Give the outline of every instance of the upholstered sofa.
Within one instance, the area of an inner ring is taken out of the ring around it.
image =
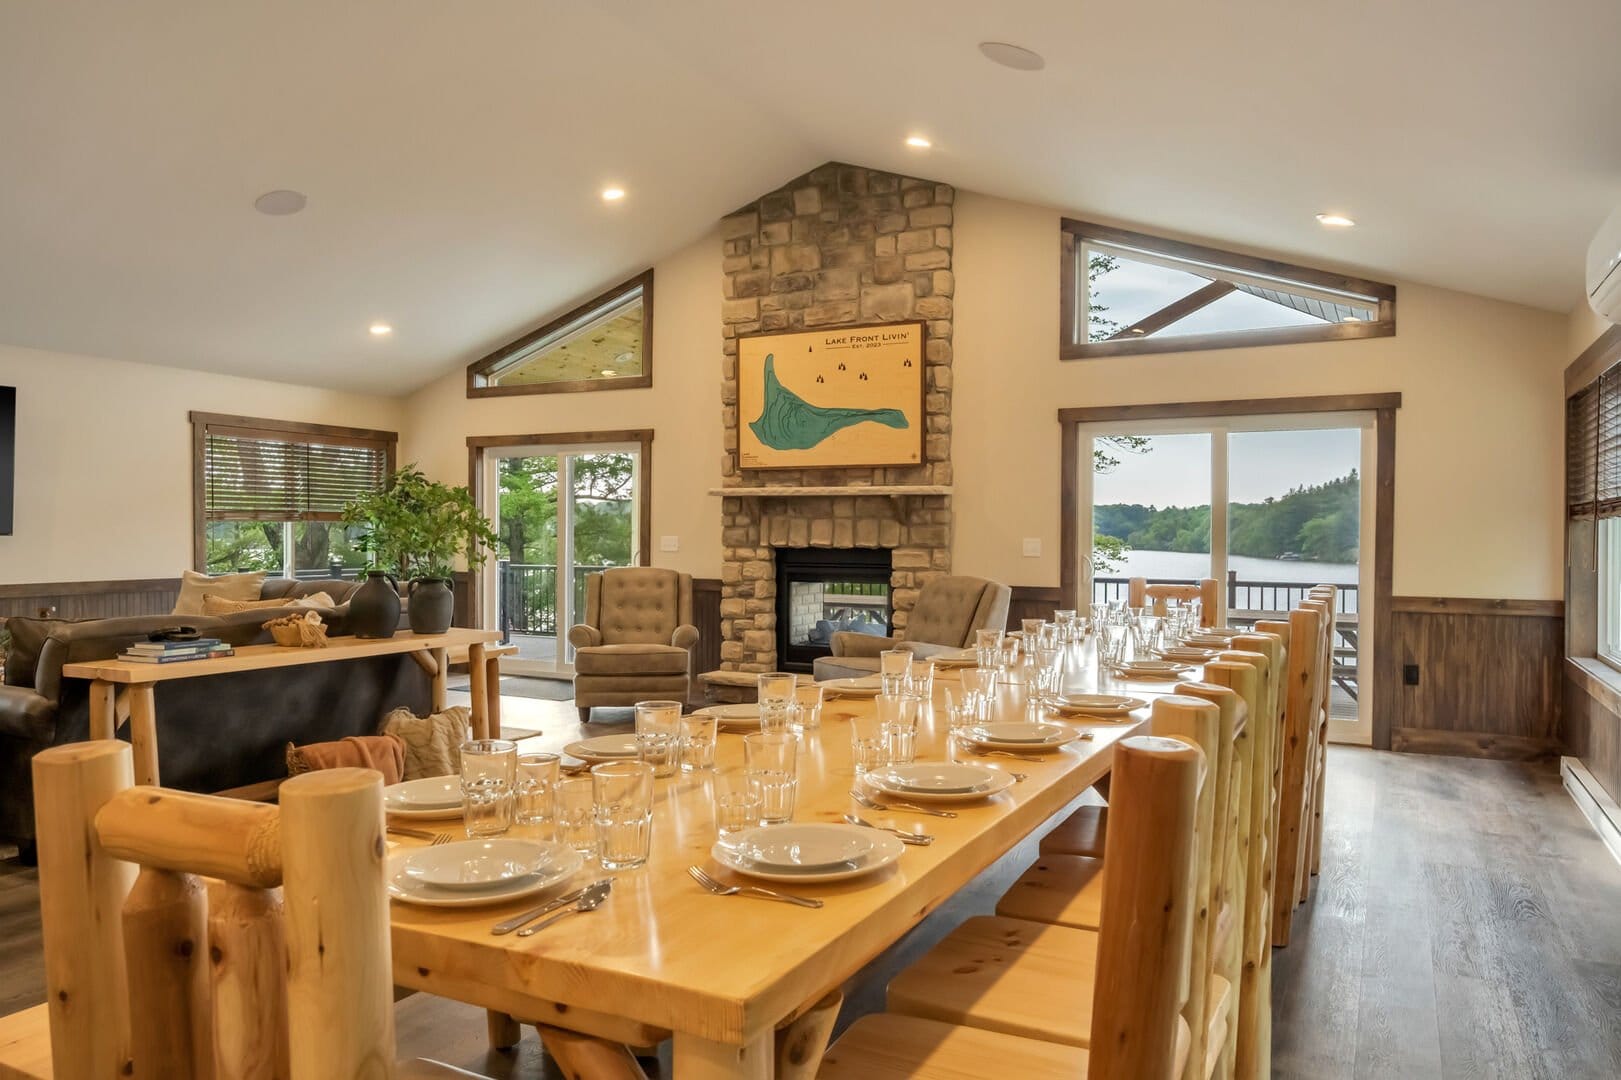
[[[164,682],[156,686],[160,774],[166,786],[199,791],[217,791],[283,777],[285,744],[320,741],[373,732],[388,710],[402,705],[424,714],[432,702],[430,679],[409,655],[400,654],[278,670],[240,672]],[[158,629],[184,624],[237,646],[270,642],[261,624],[277,616],[277,609],[255,609],[219,616],[165,614],[79,621],[12,617],[6,624],[10,639],[0,697],[0,835],[29,849],[34,832],[30,761],[45,747],[83,740],[89,737],[89,683],[61,675],[65,664],[111,658]],[[356,586],[354,582],[268,579],[260,596],[294,598],[322,591],[344,601]],[[346,633],[347,604],[317,609],[335,636]],[[128,724],[118,734],[128,739]]]
[[[691,575],[665,569],[633,567],[606,570],[586,578],[585,621],[570,628],[569,643],[575,647],[575,699],[582,721],[589,721],[591,707],[630,706],[641,700],[664,699],[687,701],[690,689],[692,653],[700,634],[693,623]]]
[[[866,676],[877,672],[880,652],[903,647],[924,658],[935,653],[973,646],[977,629],[1005,629],[1012,592],[1008,586],[977,577],[949,576],[931,580],[921,590],[902,633],[889,638],[856,632],[842,632],[832,635],[830,656],[815,659],[814,674],[818,680]]]

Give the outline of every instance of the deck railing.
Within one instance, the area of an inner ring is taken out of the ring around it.
[[[522,564],[499,561],[497,565],[497,586],[502,616],[501,625],[504,641],[513,633],[549,636],[558,636],[557,566],[553,564]],[[584,617],[585,580],[588,576],[618,564],[574,566],[572,576],[572,609],[577,620]]]

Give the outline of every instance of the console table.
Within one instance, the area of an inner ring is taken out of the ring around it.
[[[451,651],[466,653],[470,671],[471,715],[474,738],[493,737],[489,696],[490,688],[486,674],[486,648],[500,639],[499,631],[454,628],[440,635],[417,635],[403,630],[390,639],[330,638],[325,648],[305,648],[262,645],[239,647],[232,656],[166,664],[132,662],[112,659],[69,664],[62,667],[63,676],[90,680],[90,734],[92,739],[111,739],[125,720],[129,721],[136,784],[155,784],[159,781],[154,687],[157,683],[244,671],[300,666],[407,653],[432,677],[432,702],[435,713],[444,709]]]

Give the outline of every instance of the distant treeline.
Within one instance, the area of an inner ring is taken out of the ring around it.
[[[1229,519],[1229,550],[1231,554],[1273,559],[1292,554],[1314,562],[1356,562],[1359,542],[1359,479],[1355,469],[1347,476],[1319,485],[1294,489],[1280,498],[1270,498],[1260,503],[1233,504]],[[1115,537],[1133,549],[1184,552],[1209,552],[1210,507],[1157,507],[1134,504],[1096,505],[1094,512],[1095,531],[1101,536]]]

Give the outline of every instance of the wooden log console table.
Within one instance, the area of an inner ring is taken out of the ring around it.
[[[331,638],[325,648],[303,648],[262,645],[241,647],[232,656],[167,664],[151,664],[110,659],[64,665],[63,676],[90,680],[90,738],[111,740],[126,719],[130,725],[136,784],[158,783],[158,757],[154,690],[157,683],[238,672],[300,666],[406,653],[432,677],[432,705],[435,712],[444,710],[451,650],[466,653],[471,673],[471,718],[474,738],[490,737],[490,707],[485,662],[486,647],[500,638],[498,631],[454,628],[440,635],[416,635],[405,630],[388,639]]]

